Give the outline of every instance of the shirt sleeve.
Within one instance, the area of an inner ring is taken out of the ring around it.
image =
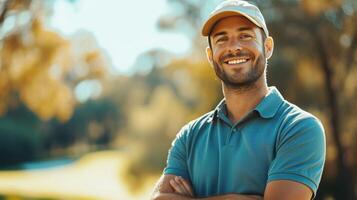
[[[291,180],[307,185],[313,192],[313,198],[316,194],[316,192],[321,179],[325,160],[326,150],[326,146],[324,130],[320,122],[314,118],[309,118],[302,120],[298,120],[285,127],[277,141],[276,148],[276,155],[270,167],[268,175],[268,182],[275,180]]]
[[[187,125],[180,130],[173,142],[168,154],[167,160],[167,164],[164,170],[164,174],[172,174],[178,176],[180,176],[186,179],[190,179],[189,178],[187,163],[187,155],[186,146],[187,138],[187,134],[189,130]]]

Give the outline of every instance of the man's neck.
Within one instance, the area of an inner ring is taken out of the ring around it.
[[[268,92],[268,88],[266,83],[263,83],[260,85],[257,84],[249,88],[239,89],[234,89],[228,88],[223,85],[223,91],[225,98],[227,110],[228,117],[233,124],[237,123],[240,120],[259,104],[262,99],[266,96]]]

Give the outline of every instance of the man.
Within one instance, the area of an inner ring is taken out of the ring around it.
[[[214,110],[189,123],[182,128],[173,143],[168,156],[167,165],[153,192],[152,199],[168,199],[172,200],[201,199],[215,200],[228,199],[237,200],[254,199],[277,200],[307,200],[313,198],[316,193],[322,174],[325,157],[325,139],[323,127],[317,118],[285,100],[275,87],[268,87],[266,80],[267,60],[272,56],[274,44],[266,26],[265,21],[260,11],[256,6],[244,1],[232,0],[220,3],[203,25],[202,34],[208,37],[207,57],[221,81],[224,98]]]

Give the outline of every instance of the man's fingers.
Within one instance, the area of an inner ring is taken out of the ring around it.
[[[175,178],[175,182],[180,186],[183,191],[183,194],[187,196],[190,196],[190,193],[180,179],[180,177],[176,176]]]
[[[188,191],[189,195],[193,197],[194,196],[193,191],[191,186],[186,180],[181,177],[179,177],[180,182],[181,182],[187,191]]]
[[[251,197],[255,199],[256,200],[263,200],[263,197],[261,196],[251,195],[248,197]]]
[[[170,185],[172,186],[175,191],[176,192],[180,194],[185,194],[185,191],[183,186],[173,179],[170,180]]]
[[[170,181],[170,185],[171,185],[175,192],[181,193],[182,192],[181,189],[175,181],[176,180],[172,179]]]

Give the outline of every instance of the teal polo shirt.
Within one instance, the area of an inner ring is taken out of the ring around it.
[[[205,197],[230,193],[263,195],[268,182],[276,180],[292,180],[303,184],[309,187],[315,195],[321,178],[325,159],[325,136],[323,127],[317,118],[285,100],[275,87],[270,87],[268,93],[257,106],[238,122],[234,124],[228,119],[224,100],[212,111],[185,125],[177,135],[168,154],[167,164],[163,174],[171,174],[183,177],[190,181],[197,197]]]

